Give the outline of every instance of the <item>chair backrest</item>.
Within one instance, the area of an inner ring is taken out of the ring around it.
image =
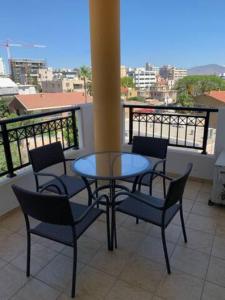
[[[183,200],[182,199],[186,183],[191,172],[193,164],[192,163],[188,163],[186,171],[183,175],[178,178],[173,180],[170,184],[168,190],[165,202],[165,204],[164,208],[166,209],[172,206],[179,201]]]
[[[153,157],[161,159],[165,159],[166,158],[169,141],[168,139],[139,136],[135,136],[134,135],[133,140],[132,152],[135,153],[142,155]]]
[[[34,172],[38,172],[46,168],[58,163],[64,162],[64,155],[62,147],[61,142],[54,142],[54,143],[33,149],[29,151],[30,162],[31,162]]]
[[[12,188],[19,202],[24,215],[29,216],[39,221],[48,223],[52,224],[63,225],[73,225],[73,218],[70,206],[68,199],[65,195],[48,195],[30,191],[24,189],[18,186],[12,184]]]

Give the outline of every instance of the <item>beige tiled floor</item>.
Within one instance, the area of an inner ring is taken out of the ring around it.
[[[107,251],[106,242],[106,229],[104,215],[81,237],[78,244],[77,299],[137,300],[184,300],[188,299],[193,300],[225,300],[225,209],[207,206],[210,189],[210,184],[193,181],[189,181],[184,196],[184,213],[188,239],[188,243],[184,244],[178,215],[167,229],[167,239],[172,271],[172,275],[167,275],[159,229],[152,225],[141,222],[137,226],[133,218],[118,214],[118,249],[112,253]],[[35,237],[32,244],[31,276],[28,280],[25,275],[26,251],[26,237],[25,226],[22,213],[18,210],[0,222],[0,300],[12,299],[17,300],[70,300],[72,261],[72,253],[71,248]],[[155,195],[161,195],[161,182],[155,182]],[[86,198],[84,191],[75,201],[84,202]]]

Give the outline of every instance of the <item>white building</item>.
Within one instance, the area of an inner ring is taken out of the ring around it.
[[[146,63],[145,67],[146,71],[155,71],[157,76],[159,73],[160,68],[159,67],[149,63]]]
[[[146,89],[150,87],[156,83],[156,72],[154,71],[148,71],[144,68],[137,68],[133,74],[133,77],[136,88],[141,89]]]
[[[221,73],[220,72],[219,77],[225,80],[225,73]]]
[[[173,66],[167,65],[163,66],[162,66],[159,71],[160,76],[165,79],[174,81],[175,82],[180,79],[185,78],[183,77],[187,76],[187,69],[178,68]]]
[[[16,83],[9,78],[5,77],[0,77],[0,96],[10,96],[18,94],[18,87]]]
[[[36,90],[35,86],[31,85],[18,85],[18,94],[22,95],[35,94],[37,93]]]
[[[3,59],[0,57],[0,76],[3,75],[5,75],[5,71]]]
[[[51,68],[42,68],[38,70],[38,81],[40,82],[42,81],[46,81],[53,80],[53,69]]]

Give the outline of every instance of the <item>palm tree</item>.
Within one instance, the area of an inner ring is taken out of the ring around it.
[[[91,78],[91,73],[90,68],[86,66],[82,66],[81,68],[80,66],[80,78],[83,80],[84,84],[85,100],[87,104],[87,93],[88,91],[87,80],[90,80]]]

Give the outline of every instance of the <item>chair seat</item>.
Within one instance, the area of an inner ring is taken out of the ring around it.
[[[58,177],[63,181],[63,182],[67,188],[69,198],[70,197],[71,197],[82,191],[82,190],[86,188],[86,186],[83,180],[79,178],[73,177],[75,176],[62,175]],[[54,180],[51,180],[46,183],[47,185],[52,184],[57,186],[63,194],[65,193],[64,190],[63,186],[61,184],[57,179],[52,179]],[[53,186],[50,186],[45,189],[51,192],[58,193],[57,189]],[[93,180],[92,182],[89,183],[93,183]]]
[[[71,226],[56,225],[42,222],[38,225],[30,230],[31,232],[32,233],[52,240],[71,246],[73,245],[73,241],[72,230]],[[76,227],[76,238],[78,239],[87,228],[103,213],[103,211],[97,208],[93,208],[89,213],[84,219],[84,220],[77,224]],[[87,209],[89,207],[81,204],[74,203],[70,203],[74,219],[77,219],[82,216],[82,215]]]
[[[158,209],[149,206],[131,197],[127,197],[119,206],[118,204],[117,210],[121,212],[154,224],[160,226],[162,225],[162,211]],[[135,192],[134,195],[135,195],[142,198],[150,203],[151,203],[160,207],[162,207],[164,203],[164,200],[151,196],[139,192]],[[165,226],[167,226],[173,218],[179,209],[181,205],[177,204],[176,204],[166,210],[165,217]]]

